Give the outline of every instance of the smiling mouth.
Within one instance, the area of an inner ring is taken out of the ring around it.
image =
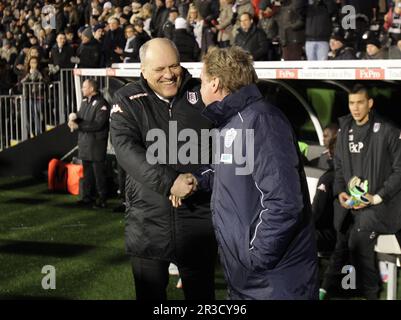
[[[162,84],[168,86],[176,85],[177,81],[176,80],[172,80],[170,81],[163,81]]]

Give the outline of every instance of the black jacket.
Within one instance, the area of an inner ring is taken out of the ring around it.
[[[146,80],[142,78],[121,88],[115,93],[113,109],[111,113],[111,140],[115,150],[118,162],[127,173],[126,189],[127,209],[125,235],[127,254],[140,257],[173,261],[184,252],[186,256],[199,254],[199,250],[213,250],[215,243],[210,210],[210,194],[198,192],[186,200],[181,208],[173,209],[168,198],[171,187],[179,173],[194,172],[199,168],[199,164],[182,164],[179,159],[174,159],[185,142],[178,142],[176,147],[173,129],[176,124],[179,132],[183,129],[192,129],[200,136],[201,129],[211,129],[211,123],[202,117],[203,104],[200,98],[199,81],[191,78],[190,74],[184,69],[185,75],[180,89],[172,104],[160,100],[147,84]],[[166,155],[164,160],[154,161],[155,150],[151,151],[159,139],[151,136],[152,133],[166,135],[165,144],[160,147],[158,156]],[[200,140],[196,143],[192,140],[191,147],[199,149]]]
[[[267,60],[267,55],[269,46],[267,37],[264,31],[258,28],[254,24],[248,32],[244,32],[241,27],[235,39],[235,45],[239,46],[245,50],[251,53],[255,61]]]
[[[123,55],[124,58],[128,57],[129,58],[126,62],[132,63],[136,62],[140,62],[139,54],[139,50],[142,45],[150,39],[149,35],[145,32],[143,32],[137,34],[134,39],[132,39],[128,45],[128,48],[129,52],[124,50]]]
[[[180,55],[180,60],[183,62],[195,62],[199,61],[200,49],[197,42],[192,34],[188,33],[186,29],[178,29],[173,31],[173,41],[177,47]]]
[[[73,68],[73,63],[71,62],[71,58],[74,54],[74,52],[71,46],[67,44],[65,44],[61,50],[61,53],[57,45],[54,46],[51,51],[50,59],[50,63],[51,63],[60,67],[61,68]]]
[[[168,18],[169,14],[169,10],[165,7],[158,7],[154,6],[153,9],[150,25],[150,29],[152,37],[163,37],[163,27]]]
[[[312,207],[312,212],[316,230],[330,229],[334,230],[333,223],[334,212],[333,205],[334,198],[333,193],[334,175],[334,168],[332,167],[323,174],[318,180],[316,192],[313,200]]]
[[[77,50],[77,55],[80,59],[79,68],[96,68],[100,67],[101,57],[101,48],[97,40],[93,39],[90,42],[86,43],[81,43],[81,44]]]
[[[329,60],[355,60],[356,58],[353,48],[345,46],[342,47],[334,52],[333,54],[329,53]]]
[[[328,41],[332,32],[332,28],[331,17],[335,12],[337,7],[336,6],[335,0],[321,0],[315,4],[309,5],[307,10],[306,21],[305,33],[307,41]]]
[[[106,152],[108,139],[110,107],[104,98],[98,94],[90,98],[92,99],[84,98],[82,101],[80,109],[77,114],[78,132],[78,138],[79,158],[83,160],[94,161],[104,161],[106,156]]]
[[[126,40],[124,36],[124,32],[122,28],[119,28],[115,30],[114,31],[110,30],[105,34],[103,42],[103,50],[105,63],[106,67],[110,66],[114,63],[121,63],[120,57],[114,50],[118,47],[122,49],[124,49],[126,41]]]
[[[368,179],[369,185],[368,192],[373,195],[377,194],[381,196],[384,201],[379,205],[369,206],[355,213],[355,218],[361,229],[383,233],[394,233],[401,229],[401,131],[371,112],[370,119],[371,123],[369,145],[364,147],[368,155],[364,163],[363,171],[366,172],[364,178]],[[350,154],[348,146],[349,142],[349,131],[353,120],[351,114],[339,119],[340,123],[340,130],[338,133],[334,160],[335,170],[335,176],[334,193],[337,197],[339,193],[347,191],[347,183],[353,175],[351,168]],[[337,230],[341,229],[343,221],[348,213],[346,209],[342,209],[336,199],[335,226]]]
[[[289,44],[303,44],[305,41],[305,23],[306,1],[302,0],[283,0],[280,8],[275,18],[278,24],[279,28],[279,34],[280,42],[282,46],[286,46]]]

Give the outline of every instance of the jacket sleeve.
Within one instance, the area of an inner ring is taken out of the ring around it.
[[[316,193],[315,194],[312,205],[312,212],[313,220],[315,224],[326,214],[325,209],[326,209],[326,205],[329,201],[331,202],[333,201],[332,196],[332,186],[328,182],[325,174],[323,174],[319,179],[317,185]],[[320,188],[322,185],[322,189]]]
[[[376,193],[385,201],[392,199],[401,189],[401,131],[393,127],[389,127],[389,133],[387,138],[389,141],[388,146],[388,150],[391,158],[392,164],[392,172],[390,176],[385,180],[383,187]]]
[[[118,95],[115,95],[113,108],[119,111],[112,112],[110,129],[111,135],[111,141],[114,148],[119,165],[133,178],[150,189],[165,196],[169,196],[171,187],[179,173],[168,165],[156,164],[152,164],[147,161],[147,153],[146,148],[143,142],[142,135],[139,124],[134,116],[128,109],[138,107],[134,105],[136,102],[132,101],[130,106],[127,106]]]
[[[250,257],[252,269],[256,271],[273,269],[283,257],[295,235],[303,211],[303,198],[298,170],[299,161],[291,129],[288,123],[280,116],[261,115],[254,125],[254,166],[252,176],[256,187],[259,191],[261,196],[260,201],[261,206],[253,233],[250,234]],[[253,161],[249,157],[247,161]]]
[[[258,48],[255,52],[253,57],[255,61],[264,60],[266,60],[268,52],[268,40],[266,35],[264,31],[258,29],[257,34]]]
[[[94,121],[88,121],[83,119],[79,117],[79,112],[78,115],[77,121],[78,126],[78,130],[84,132],[93,132],[100,131],[106,124],[109,120],[110,109],[106,101],[102,100],[97,102],[96,111],[96,113]]]
[[[193,174],[197,180],[198,184],[198,190],[201,191],[208,192],[212,192],[213,188],[214,175],[215,171],[214,166],[212,165],[206,165],[208,166],[203,166],[201,167],[194,173]]]
[[[348,191],[347,190],[347,183],[345,180],[343,170],[343,159],[341,156],[344,152],[342,145],[342,136],[343,132],[342,131],[338,131],[336,144],[334,156],[335,180],[334,181],[333,193],[336,198],[338,194]]]

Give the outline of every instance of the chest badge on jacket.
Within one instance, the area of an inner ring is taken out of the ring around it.
[[[199,96],[197,92],[189,92],[188,90],[187,94],[187,98],[188,102],[192,104],[192,105],[196,104],[199,100]]]
[[[224,140],[224,144],[226,148],[230,148],[232,145],[237,135],[237,132],[234,128],[230,128],[226,133]]]

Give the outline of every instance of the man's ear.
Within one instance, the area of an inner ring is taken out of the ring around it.
[[[212,85],[213,93],[217,93],[219,91],[220,87],[220,79],[216,77],[213,79],[212,80]]]
[[[144,78],[146,79],[145,74],[145,69],[142,63],[141,65],[141,72]]]
[[[369,105],[369,110],[371,110],[373,106],[374,102],[374,101],[371,97],[368,102],[369,103],[368,107]]]

